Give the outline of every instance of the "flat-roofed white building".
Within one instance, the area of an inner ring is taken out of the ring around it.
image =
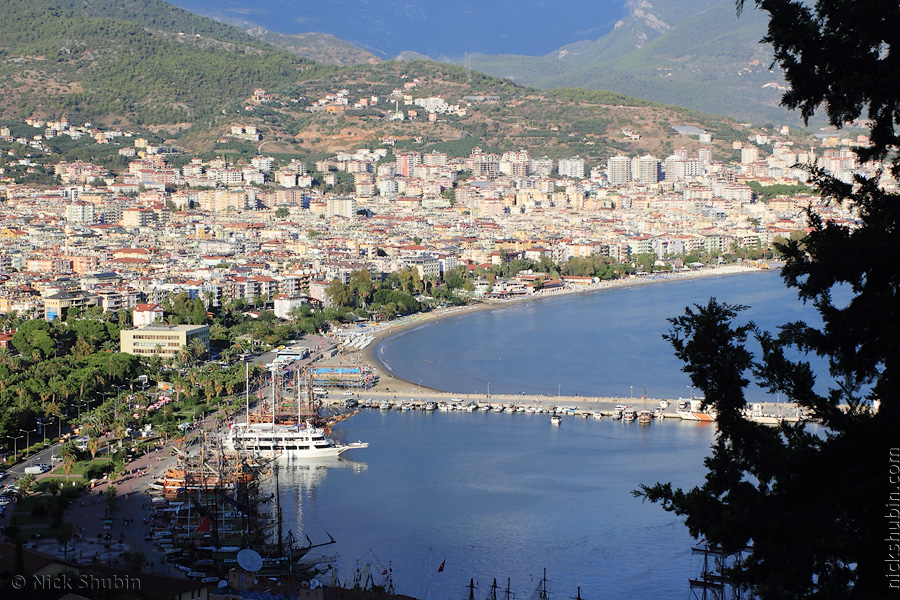
[[[209,325],[186,325],[152,324],[140,329],[120,330],[120,351],[126,353],[138,356],[145,356],[158,355],[164,358],[175,357],[178,351],[183,347],[190,344],[195,339],[200,341],[208,352],[209,348]]]

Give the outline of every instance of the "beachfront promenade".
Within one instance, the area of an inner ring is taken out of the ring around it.
[[[491,298],[479,298],[476,303],[467,305],[441,308],[428,312],[417,313],[382,323],[376,323],[343,331],[338,337],[343,341],[345,350],[366,350],[374,342],[426,323],[472,312],[507,307],[519,303],[541,301],[568,295],[592,293],[618,288],[648,285],[690,279],[714,277],[761,272],[762,268],[737,265],[725,265],[691,271],[665,272],[598,281],[588,284],[579,284],[551,290],[538,291],[532,294],[501,299]]]

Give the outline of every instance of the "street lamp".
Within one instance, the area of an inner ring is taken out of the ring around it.
[[[52,425],[52,420],[49,422],[45,422],[41,419],[37,419],[37,423],[41,432],[42,437],[42,441],[46,441],[47,437],[46,430],[46,425]]]
[[[488,381],[487,384],[487,398],[490,399],[490,381]]]
[[[9,438],[14,439],[14,459],[16,458],[17,454],[17,440],[20,439],[25,436],[19,435],[21,436],[8,436]]]
[[[26,435],[26,454],[27,452],[29,456],[30,454],[30,433],[38,431],[36,429],[34,430],[25,430],[20,428],[20,432],[25,433]]]
[[[80,421],[81,423],[80,414],[81,406],[84,405],[89,407],[91,400],[89,399],[85,399],[85,400],[81,402],[77,402],[76,405],[78,409],[78,419],[80,425]]]
[[[690,391],[690,395],[689,398],[692,399],[693,399],[693,386],[691,385],[685,387],[688,387]]]
[[[558,385],[557,397],[558,399],[561,394],[560,393],[561,385],[559,382]]]
[[[38,422],[41,428],[42,434],[42,441],[46,442],[47,437],[47,431],[46,427],[49,425],[52,425],[52,419],[49,423],[39,419]],[[55,452],[54,451],[52,445],[51,448],[51,460]],[[57,418],[61,431],[61,419]]]
[[[631,385],[630,388],[630,399],[633,399],[633,385]]]

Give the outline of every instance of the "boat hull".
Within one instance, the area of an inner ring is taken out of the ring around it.
[[[330,438],[326,436],[324,430],[310,426],[275,426],[259,424],[250,425],[240,424],[232,427],[225,441],[228,450],[247,454],[254,457],[265,458],[285,457],[296,460],[335,457],[351,449],[359,449],[368,447],[368,443],[356,442],[345,444],[334,443]]]

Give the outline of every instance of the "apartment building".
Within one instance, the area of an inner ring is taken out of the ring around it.
[[[611,186],[616,186],[628,184],[632,179],[632,162],[630,158],[622,155],[617,155],[608,159],[607,164],[607,178]]]
[[[199,340],[208,351],[209,347],[209,325],[184,325],[152,324],[138,329],[124,330],[120,331],[120,351],[126,353],[138,356],[158,355],[164,358],[173,358],[181,348],[191,343],[195,340]]]

